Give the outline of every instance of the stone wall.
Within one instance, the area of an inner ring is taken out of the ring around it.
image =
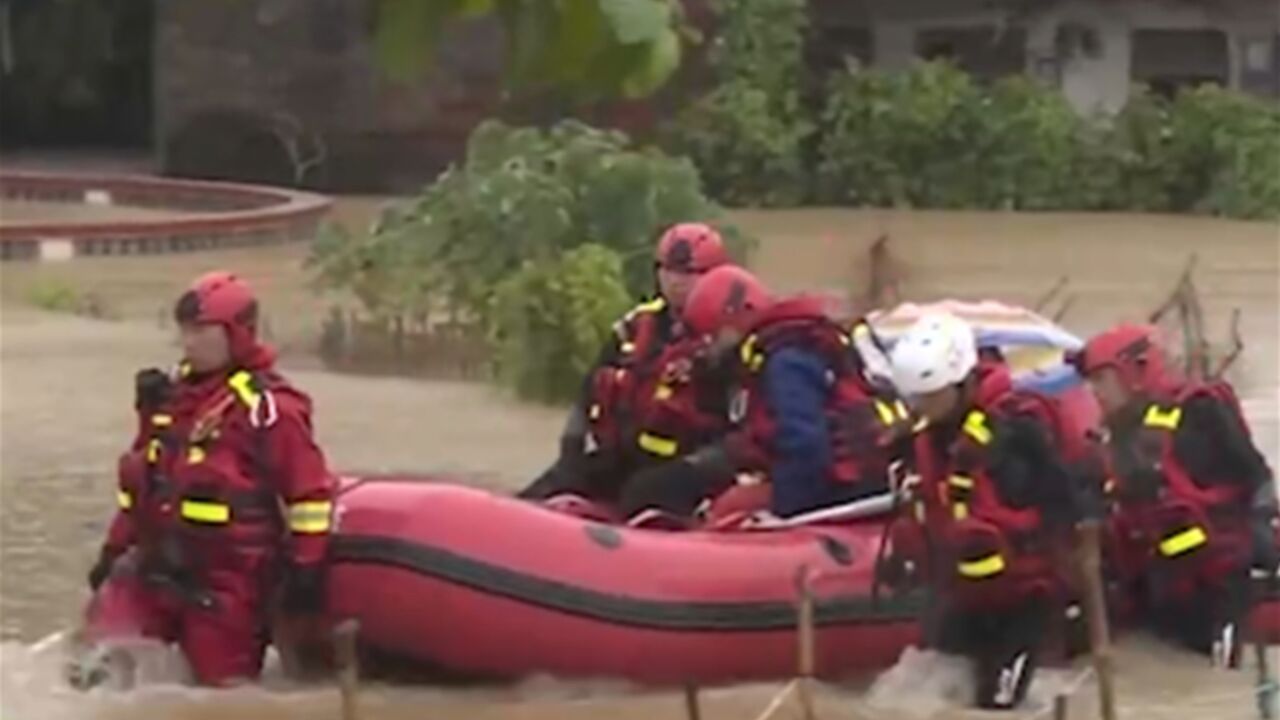
[[[493,23],[480,21],[452,29],[430,73],[410,84],[394,83],[376,67],[370,36],[374,12],[371,0],[240,0],[236,2],[209,2],[205,0],[165,0],[157,2],[156,85],[157,154],[166,173],[306,185],[337,190],[393,191],[410,189],[430,180],[456,156],[471,126],[498,108],[502,37]]]

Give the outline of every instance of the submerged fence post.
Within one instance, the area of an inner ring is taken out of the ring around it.
[[[701,716],[698,691],[698,686],[691,684],[685,685],[684,694],[686,713],[688,720],[701,720]]]
[[[1059,694],[1054,697],[1053,706],[1053,720],[1068,720],[1069,702],[1067,694]]]
[[[359,679],[359,671],[357,653],[357,638],[359,630],[359,621],[352,619],[347,619],[338,624],[333,631],[333,638],[342,709],[341,716],[343,720],[360,720],[358,701]]]
[[[815,716],[813,708],[812,687],[812,680],[815,674],[814,601],[810,581],[808,566],[803,565],[797,570],[796,583],[799,599],[799,607],[797,616],[798,632],[798,675],[796,689],[805,720],[814,720]]]
[[[1116,720],[1115,692],[1112,659],[1100,558],[1100,523],[1095,519],[1087,519],[1080,525],[1078,555],[1079,568],[1084,584],[1084,608],[1090,636],[1091,651],[1098,683],[1102,720]]]

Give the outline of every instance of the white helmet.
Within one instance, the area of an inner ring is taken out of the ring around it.
[[[892,375],[894,384],[901,395],[909,397],[931,393],[961,382],[968,376],[977,364],[978,358],[974,331],[967,322],[951,314],[938,313],[921,316],[898,340],[891,351]]]

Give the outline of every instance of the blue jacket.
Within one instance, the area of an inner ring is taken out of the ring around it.
[[[832,447],[825,409],[830,390],[828,365],[821,356],[799,347],[786,347],[769,354],[763,368],[763,394],[774,423],[773,457],[770,469],[772,488],[772,512],[782,518],[839,502],[847,489],[831,480]]]

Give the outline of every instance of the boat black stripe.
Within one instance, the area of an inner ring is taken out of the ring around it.
[[[797,620],[796,606],[786,601],[732,602],[687,602],[656,600],[603,592],[531,575],[470,558],[451,551],[398,538],[369,535],[336,535],[331,548],[331,563],[391,566],[449,581],[485,593],[510,598],[521,602],[614,624],[674,631],[764,631],[793,628]],[[868,595],[847,595],[815,599],[815,623],[824,626],[896,623],[916,620],[922,607],[919,597],[896,597],[887,593],[876,601]]]

